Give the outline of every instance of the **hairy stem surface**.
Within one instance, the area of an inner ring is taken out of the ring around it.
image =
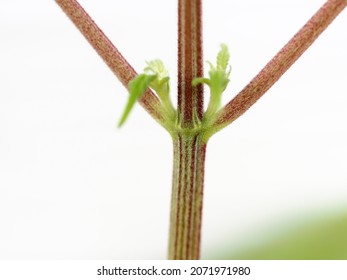
[[[203,85],[193,87],[192,82],[194,78],[203,76],[202,37],[202,24],[201,15],[202,11],[201,0],[178,0],[178,96],[177,115],[178,117],[176,131],[173,135],[174,155],[173,185],[172,190],[169,247],[169,259],[198,259],[200,256],[200,246],[202,211],[204,167],[206,145],[197,129],[203,116]]]
[[[130,81],[137,76],[136,72],[102,31],[96,24],[88,14],[76,0],[56,0],[56,2],[62,9],[75,25],[112,71],[126,88]],[[149,88],[139,101],[140,103],[151,116],[158,121],[162,119],[162,115],[159,109],[158,110],[160,102],[154,93]]]
[[[199,134],[193,135],[188,135],[180,134],[174,141],[174,165],[173,174],[172,203],[170,225],[169,259],[200,259],[200,253],[201,227],[202,215],[204,177],[204,164],[205,160],[206,144],[201,141]]]
[[[201,0],[179,0],[178,3],[178,107],[178,113],[180,117],[180,123],[182,127],[191,127],[195,117],[198,117],[201,121],[203,112],[203,86],[192,87],[192,81],[194,78],[203,76],[203,63],[202,40]]]
[[[215,123],[216,131],[221,129],[231,123],[245,112],[280,78],[320,35],[336,17],[345,7],[347,3],[347,0],[328,0],[318,11],[297,33],[277,54],[259,73],[244,89],[221,110]]]

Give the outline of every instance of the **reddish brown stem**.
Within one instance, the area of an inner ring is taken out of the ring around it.
[[[220,110],[219,115],[215,123],[216,130],[214,132],[221,129],[231,123],[246,111],[277,81],[320,35],[335,18],[346,6],[347,0],[329,0],[318,11],[299,31],[278,53],[259,73],[246,87],[223,108]]]
[[[201,15],[202,11],[201,0],[179,0],[178,3],[178,106],[178,110],[182,127],[191,127],[192,125],[195,113],[201,120],[203,112],[203,86],[193,87],[191,82],[194,78],[203,76],[203,62],[202,39],[202,24]]]
[[[203,76],[202,39],[201,0],[178,0],[178,112],[179,122],[177,132],[173,135],[174,147],[174,164],[171,209],[169,248],[169,259],[199,259],[200,255],[200,246],[204,177],[204,169],[206,145],[199,132],[194,132],[203,116],[203,86],[192,87],[192,79]]]
[[[87,13],[76,0],[56,0],[57,3],[76,26],[104,61],[125,87],[127,87],[130,80],[137,76],[136,72],[107,37],[95,23]],[[159,101],[155,94],[150,90],[148,89],[139,101],[142,106],[157,120],[161,120],[162,118],[160,111],[158,109]]]

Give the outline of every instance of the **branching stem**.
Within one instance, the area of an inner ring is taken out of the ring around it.
[[[173,139],[174,149],[174,159],[170,233],[169,244],[169,259],[198,259],[200,255],[200,248],[205,157],[207,140],[211,135],[229,124],[251,107],[290,67],[304,52],[346,6],[347,0],[328,0],[325,4],[242,91],[231,101],[214,115],[211,122],[204,122],[204,118],[203,105],[203,85],[192,86],[193,78],[203,77],[202,38],[202,13],[201,0],[178,0],[178,102],[176,119],[170,127],[169,131]],[[122,83],[126,86],[137,74],[116,48],[93,21],[76,0],[55,0],[78,28]],[[152,91],[147,90],[140,100],[144,108],[157,120],[162,124],[164,119],[159,100]],[[172,104],[166,104],[168,108]]]

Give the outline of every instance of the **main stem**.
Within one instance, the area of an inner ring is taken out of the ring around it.
[[[199,134],[193,135],[188,135],[180,134],[174,141],[174,162],[171,215],[170,222],[171,223],[169,249],[169,259],[199,259],[200,255],[201,228],[203,196],[204,174],[204,165],[205,159],[206,143],[202,142]]]
[[[195,117],[202,119],[203,111],[203,86],[201,85],[193,88],[192,81],[195,77],[203,77],[202,37],[201,0],[179,0],[178,3],[178,101],[177,108],[180,120],[180,126],[187,128],[191,128]]]
[[[201,226],[202,214],[204,168],[206,145],[199,130],[199,124],[202,118],[203,112],[203,86],[192,87],[192,79],[203,76],[202,41],[201,0],[178,0],[178,85],[177,128],[173,135],[174,159],[173,180],[171,208],[169,248],[169,259],[199,259],[200,255]]]

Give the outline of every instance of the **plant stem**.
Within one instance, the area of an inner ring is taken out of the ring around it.
[[[198,133],[194,135],[180,134],[174,141],[174,162],[173,177],[172,200],[170,224],[169,259],[199,259],[200,255],[201,226],[202,214],[204,175],[204,165],[205,159],[206,143],[202,142]]]
[[[293,64],[346,6],[347,0],[329,0],[311,19],[263,69],[238,95],[219,111],[216,119],[207,130],[202,126],[201,121],[203,117],[203,84],[192,87],[192,79],[203,76],[202,19],[202,11],[201,0],[178,0],[178,91],[177,124],[170,133],[173,139],[174,153],[174,160],[169,243],[169,259],[200,259],[200,249],[204,177],[204,169],[207,139],[214,133],[229,124],[251,107]],[[137,74],[117,49],[94,22],[76,0],[56,0],[56,1],[122,83],[125,87]],[[160,101],[149,88],[138,102],[158,121],[163,123],[163,115],[160,109]]]
[[[347,0],[328,0],[317,12],[296,34],[277,54],[259,73],[246,87],[223,108],[220,110],[219,115],[214,125],[216,129],[215,129],[214,133],[231,123],[251,107],[293,64],[308,48],[328,26],[345,7],[347,3]]]
[[[180,119],[180,125],[183,127],[192,127],[195,114],[201,121],[203,113],[203,86],[192,87],[192,81],[194,78],[203,76],[203,63],[202,40],[201,0],[179,0],[178,3],[178,104],[177,108]]]
[[[96,24],[79,3],[75,0],[56,0],[57,3],[71,20],[88,41],[125,87],[127,87],[130,80],[137,76],[136,72],[130,64],[126,60],[119,51]],[[152,91],[149,88],[143,95],[139,102],[152,117],[158,121],[163,120],[162,114],[159,109],[160,101]]]
[[[201,0],[178,0],[178,104],[177,108],[178,114],[178,118],[177,129],[173,135],[174,157],[173,182],[172,191],[169,246],[169,259],[198,259],[200,256],[200,246],[203,194],[204,168],[206,144],[202,139],[202,135],[198,128],[203,116],[203,85],[193,87],[192,82],[194,78],[203,76],[202,45],[202,41]]]

